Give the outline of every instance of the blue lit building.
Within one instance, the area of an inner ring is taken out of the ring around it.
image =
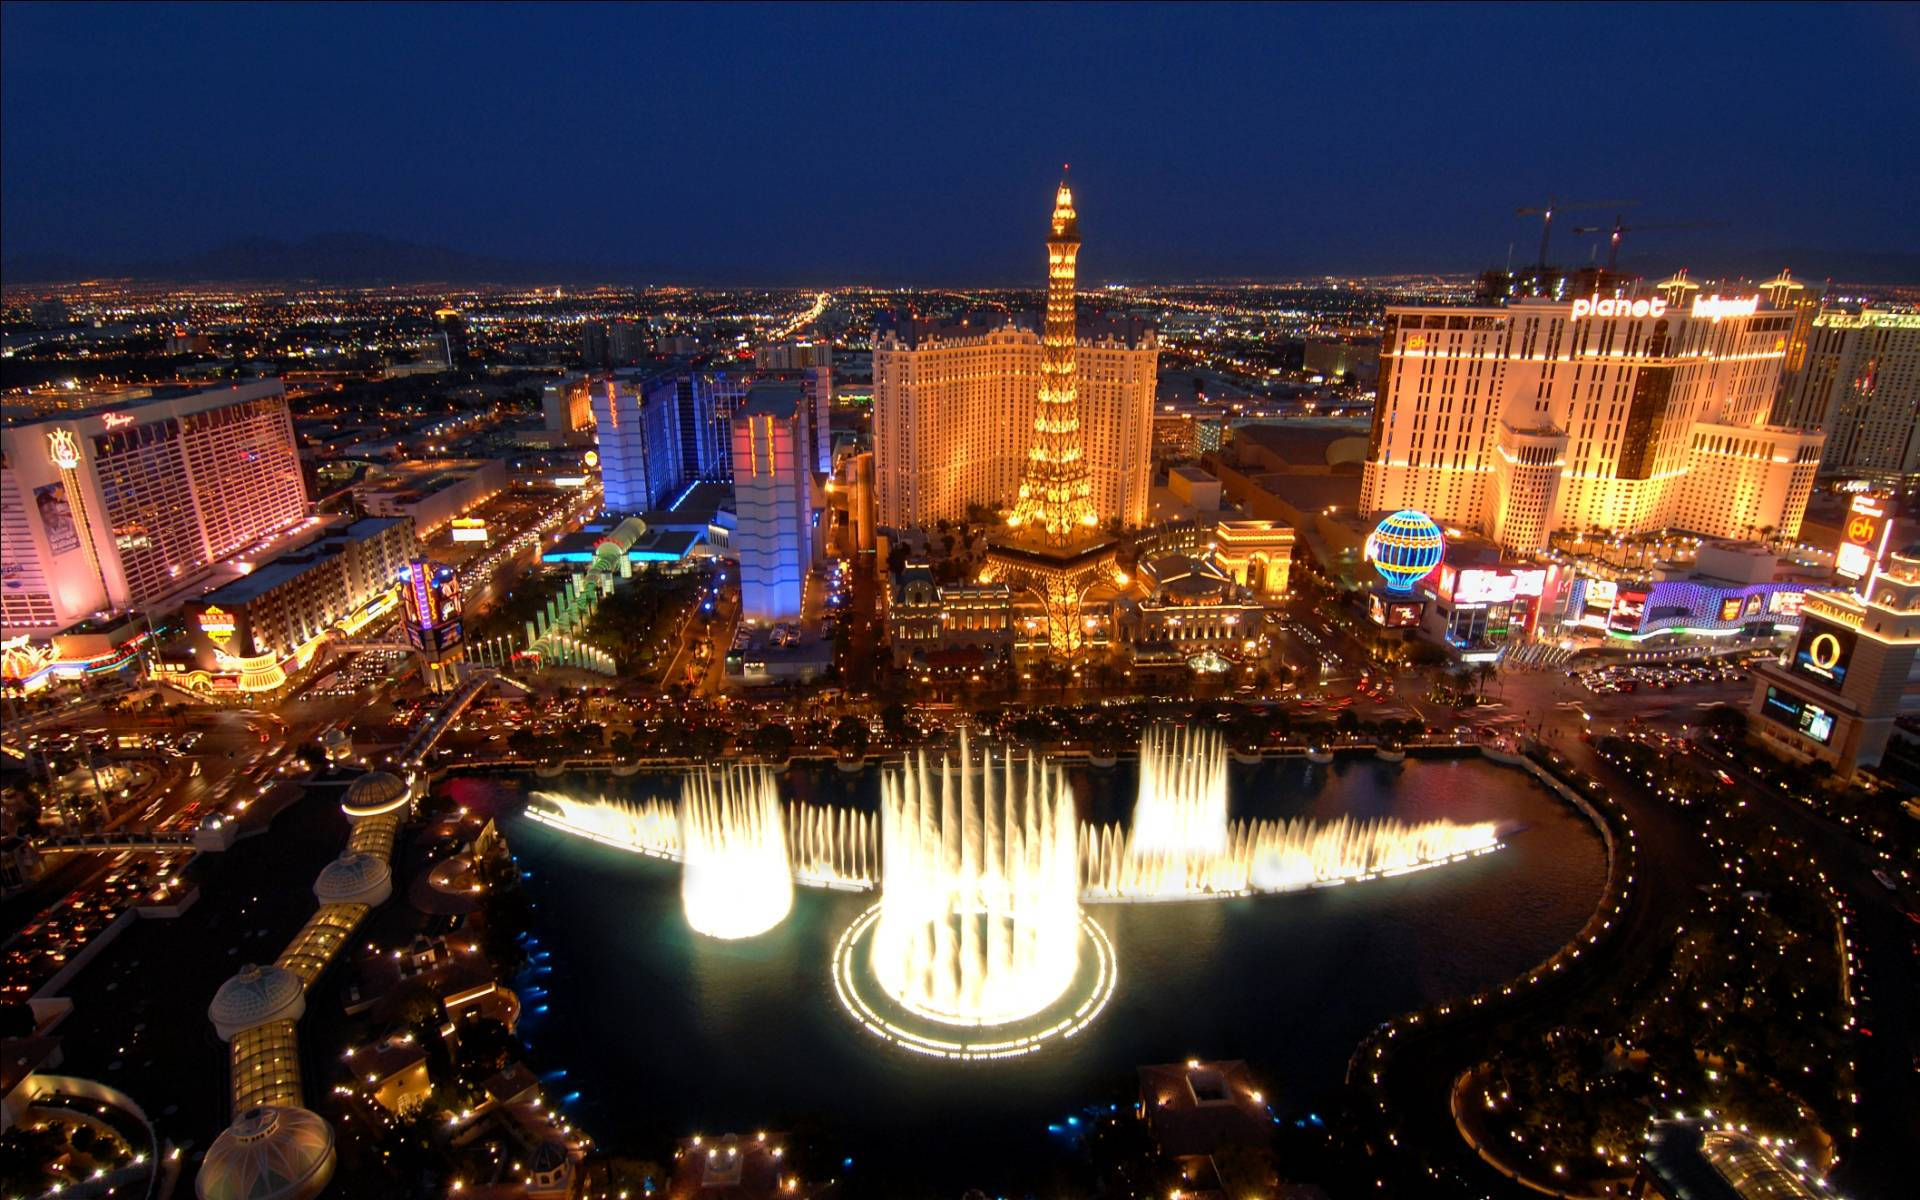
[[[663,507],[682,489],[689,476],[683,459],[682,406],[678,379],[670,373],[618,372],[594,377],[589,383],[603,486],[603,507],[608,513],[631,514]]]
[[[744,402],[756,374],[750,369],[717,368],[692,372],[687,380],[682,412],[687,426],[684,442],[688,452],[682,458],[690,477],[725,482],[733,480],[732,425],[734,415]]]
[[[738,527],[734,538],[738,553],[743,617],[750,621],[779,622],[801,616],[804,580],[812,558],[810,428],[803,389],[798,383],[756,384],[732,419],[733,476]]]
[[[807,469],[822,474],[831,472],[830,412],[832,395],[831,367],[821,366],[781,370],[742,367],[709,368],[688,373],[682,385],[683,463],[689,479],[732,480],[731,421],[754,386],[774,383],[793,384],[801,388],[802,439],[806,447]]]
[[[733,481],[732,420],[756,384],[775,382],[796,384],[802,390],[802,437],[808,448],[807,469],[823,473],[831,469],[829,422],[832,388],[830,368],[818,367],[786,371],[756,370],[750,366],[682,367],[649,371],[632,370],[596,375],[589,385],[596,424],[607,512],[627,514],[663,507],[689,481]]]

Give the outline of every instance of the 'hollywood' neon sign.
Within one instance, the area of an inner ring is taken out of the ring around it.
[[[1756,313],[1759,297],[1727,298],[1715,294],[1707,297],[1697,297],[1693,300],[1690,316],[1708,318],[1717,323],[1724,318],[1751,316]]]

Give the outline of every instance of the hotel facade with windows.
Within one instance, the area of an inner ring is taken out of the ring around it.
[[[1790,376],[1775,416],[1783,425],[1826,431],[1821,474],[1898,479],[1920,473],[1920,313],[1870,308],[1824,311],[1812,320],[1801,366]]]
[[[895,530],[965,520],[969,505],[1005,506],[1017,495],[1032,436],[1044,347],[1032,318],[1010,317],[991,320],[923,321],[903,317],[882,324],[875,336],[873,360],[876,523]],[[1147,523],[1151,479],[1153,403],[1159,348],[1156,332],[1139,321],[1080,321],[1075,345],[1079,432],[1089,471],[1093,509],[1104,522],[1115,518],[1132,527]]]
[[[283,385],[275,380],[143,398],[128,403],[42,413],[7,423],[0,435],[0,562],[0,622],[8,635],[57,631],[98,612],[147,608],[186,589],[217,564],[242,555],[307,518],[308,500]]]
[[[1381,349],[1380,385],[1362,486],[1362,507],[1370,511],[1420,510],[1444,524],[1477,529],[1510,553],[1540,552],[1558,531],[1633,534],[1678,529],[1713,538],[1795,537],[1820,459],[1821,432],[1768,425],[1795,315],[1771,310],[1756,297],[1697,296],[1691,284],[1650,294],[1464,308],[1388,307]]]

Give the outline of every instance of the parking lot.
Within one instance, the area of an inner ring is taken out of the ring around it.
[[[1601,667],[1580,673],[1579,678],[1588,691],[1598,694],[1622,692],[1631,693],[1643,690],[1666,690],[1676,687],[1743,682],[1748,678],[1747,666],[1730,658],[1701,662],[1631,665],[1621,664]]]

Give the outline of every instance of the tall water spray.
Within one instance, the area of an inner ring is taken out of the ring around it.
[[[683,778],[680,812],[683,853],[682,897],[687,921],[697,931],[720,939],[753,937],[778,925],[791,908],[793,885],[778,786],[770,769],[736,766],[693,771]]]
[[[681,825],[677,804],[670,800],[650,799],[638,802],[605,799],[581,800],[559,792],[533,791],[526,814],[532,820],[606,845],[652,857],[678,861],[682,858]]]
[[[1081,934],[1073,800],[1063,771],[1027,755],[1021,764],[1004,754],[996,765],[991,750],[975,765],[963,734],[957,760],[943,756],[937,768],[930,767],[924,752],[882,777],[881,831],[882,859],[881,896],[870,961],[874,977],[892,999],[923,1018],[950,1025],[998,1025],[1034,1015],[1061,997],[1078,972]]]
[[[1206,856],[1225,852],[1228,840],[1228,757],[1224,737],[1214,729],[1152,726],[1141,739],[1139,781],[1127,849],[1134,855]]]
[[[1115,825],[1083,828],[1080,839],[1081,879],[1087,900],[1150,900],[1292,890],[1401,873],[1461,858],[1498,847],[1500,830],[1493,822],[1464,823],[1440,820],[1411,823],[1390,819],[1317,821],[1309,819],[1229,822],[1227,815],[1227,749],[1217,732],[1153,728],[1142,738],[1139,792],[1130,829]]]
[[[874,815],[840,806],[793,802],[788,809],[789,860],[796,883],[840,890],[871,890],[878,873],[878,850]]]

